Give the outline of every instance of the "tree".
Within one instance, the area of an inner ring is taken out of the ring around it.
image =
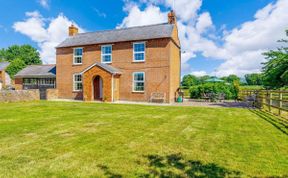
[[[268,52],[264,53],[265,58],[268,60],[264,65],[263,70],[264,84],[269,87],[272,88],[280,88],[288,85],[288,46],[285,47],[283,46],[275,50],[271,50]],[[288,40],[282,40],[278,41],[284,43],[284,46],[288,44]]]
[[[19,59],[14,59],[16,60],[13,60],[7,68],[6,71],[10,76],[10,77],[14,79],[14,76],[21,70],[26,67],[26,65],[23,60]]]
[[[192,86],[197,85],[199,84],[199,80],[196,76],[189,74],[187,75],[185,75],[182,80],[182,86],[185,86],[183,87],[188,88]]]
[[[28,65],[36,64],[40,64],[43,62],[40,60],[40,56],[38,51],[30,45],[24,45],[20,46],[18,45],[15,45],[11,46],[6,49],[1,49],[0,52],[0,61],[8,61],[11,63],[10,64],[7,69],[7,73],[9,74],[11,78],[14,78],[14,75],[18,73],[21,70]]]
[[[240,83],[240,78],[236,75],[230,74],[232,75],[230,75],[226,77],[223,77],[220,79],[224,80],[224,81],[232,84],[232,83],[236,82]]]
[[[18,45],[14,45],[12,46],[11,46],[6,49],[1,49],[0,52],[0,59],[5,60],[11,62],[16,59],[23,60],[26,65],[37,64],[41,64],[40,56],[38,51],[30,45],[24,45],[20,46]]]
[[[254,73],[250,74],[246,74],[245,76],[245,79],[248,85],[263,85],[263,75],[259,73]]]
[[[206,80],[210,79],[211,77],[207,75],[199,77],[199,82],[200,84],[204,84]]]

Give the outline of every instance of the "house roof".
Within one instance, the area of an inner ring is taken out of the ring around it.
[[[85,69],[85,70],[80,73],[83,74],[95,66],[97,66],[103,69],[112,74],[121,74],[122,72],[118,69],[110,65],[98,62],[95,63],[89,67]]]
[[[111,30],[100,31],[87,33],[81,33],[74,36],[71,36],[67,38],[67,39],[57,46],[57,48],[66,47],[76,46],[80,46],[94,44],[99,44],[119,42],[130,41],[144,40],[162,38],[167,38],[172,36],[173,28],[174,28],[174,24],[164,23],[160,24],[158,24],[152,25],[142,26],[126,28]]]
[[[22,70],[18,72],[15,76],[15,78],[56,78],[56,65],[32,65],[28,66]]]
[[[0,71],[2,71],[6,69],[9,65],[11,63],[7,62],[0,62]]]

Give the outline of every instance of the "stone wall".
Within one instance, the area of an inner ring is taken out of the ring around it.
[[[58,90],[56,89],[47,89],[47,100],[51,100],[58,99]]]
[[[40,100],[39,90],[2,90],[4,91],[0,91],[0,102],[10,102],[25,101],[29,101]]]

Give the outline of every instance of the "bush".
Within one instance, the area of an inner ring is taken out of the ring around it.
[[[238,97],[239,87],[236,83],[234,84],[216,83],[207,83],[199,85],[190,87],[189,91],[190,93],[190,97],[196,99],[197,99],[201,98],[204,93],[211,93],[218,94],[222,93],[225,94],[225,99],[235,99]]]

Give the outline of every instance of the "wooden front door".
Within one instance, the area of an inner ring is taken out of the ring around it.
[[[102,86],[103,88],[102,78],[100,76],[96,76],[94,79],[93,83],[94,89],[94,100],[102,100],[103,96],[102,98]]]

